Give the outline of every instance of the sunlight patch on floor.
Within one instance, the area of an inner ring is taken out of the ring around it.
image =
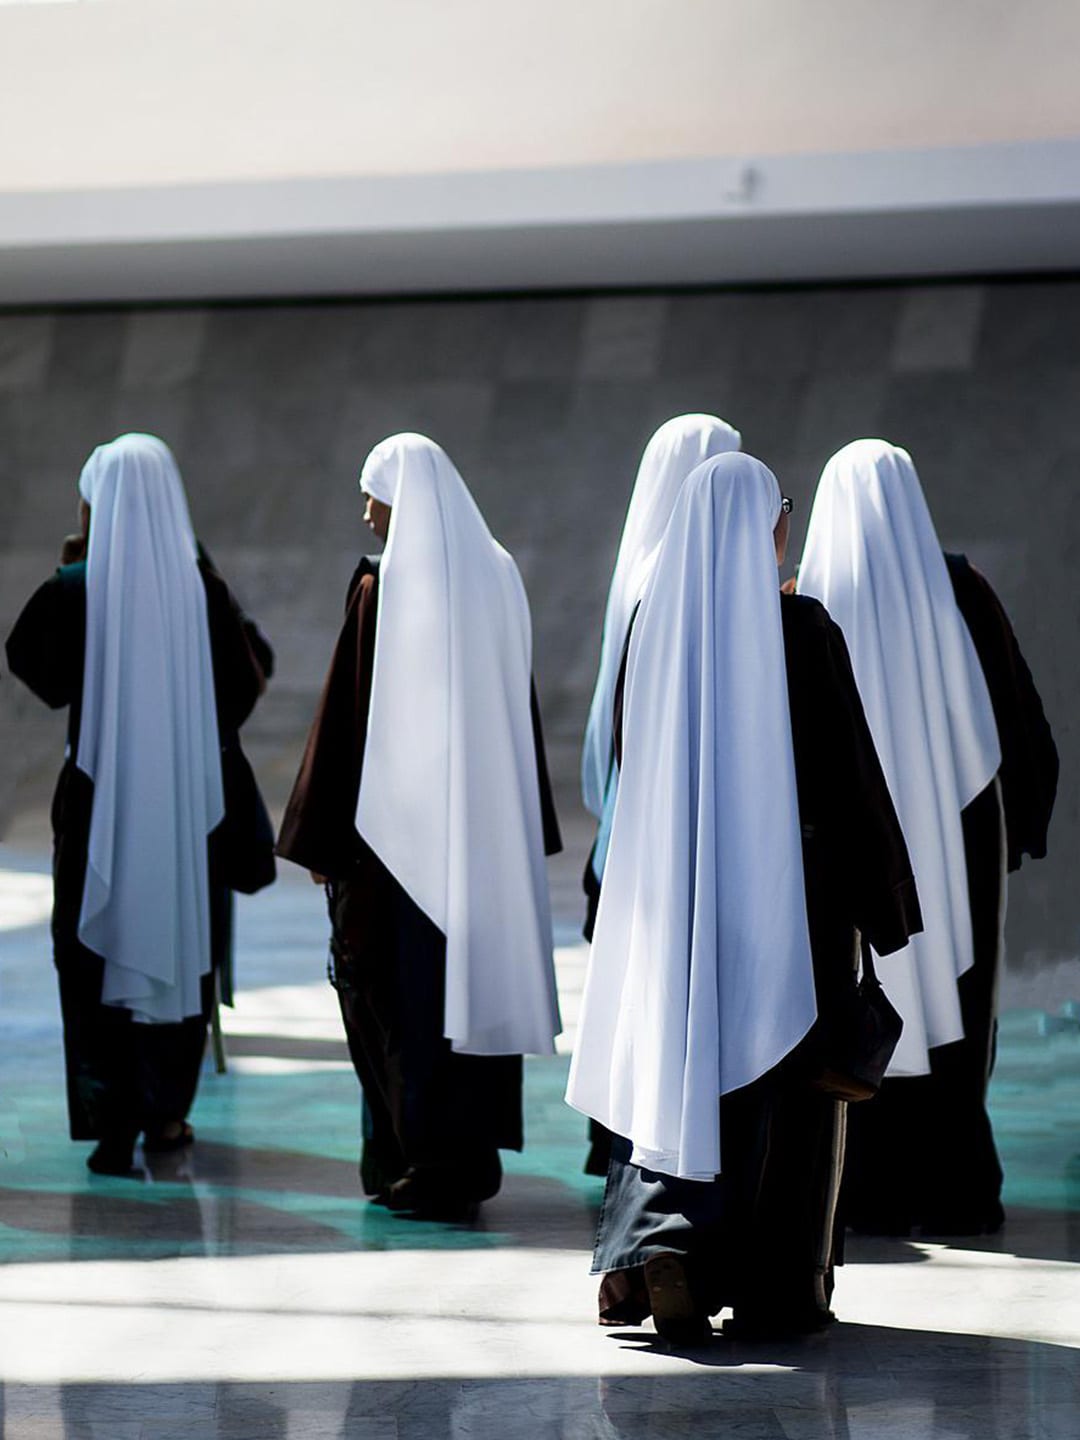
[[[603,1332],[594,1323],[594,1286],[579,1251],[515,1248],[486,1251],[404,1251],[358,1254],[182,1258],[148,1264],[126,1261],[14,1266],[0,1273],[0,1322],[4,1379],[39,1383],[195,1380],[313,1380],[655,1373],[685,1365],[679,1357],[641,1351],[640,1342]],[[905,1330],[1033,1340],[1080,1347],[1075,1265],[965,1253],[927,1245],[922,1264],[848,1266],[838,1281],[837,1309],[847,1322],[893,1329],[898,1357],[905,1347]],[[784,1370],[762,1354],[754,1369]]]
[[[49,918],[52,905],[52,880],[50,875],[33,872],[0,868],[0,931],[20,929],[40,924]]]

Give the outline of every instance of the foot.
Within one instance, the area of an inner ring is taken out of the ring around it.
[[[945,1211],[925,1216],[921,1223],[921,1234],[926,1237],[939,1236],[949,1238],[971,1237],[995,1234],[1001,1229],[1005,1221],[1005,1213],[1000,1201],[995,1201],[983,1209],[974,1209],[967,1211]]]
[[[722,1325],[725,1338],[750,1342],[765,1341],[781,1341],[821,1332],[835,1322],[835,1316],[831,1310],[809,1307],[798,1311],[782,1312],[737,1312]]]
[[[847,1222],[854,1233],[869,1237],[899,1239],[907,1239],[912,1235],[913,1226],[910,1221],[898,1217],[882,1216],[852,1216]]]
[[[383,1202],[388,1210],[400,1213],[407,1213],[419,1218],[443,1220],[466,1220],[476,1217],[477,1201],[463,1192],[444,1172],[434,1169],[411,1167],[406,1174],[387,1188]]]
[[[151,1153],[161,1153],[179,1150],[193,1144],[195,1139],[193,1128],[185,1121],[169,1122],[158,1130],[147,1131],[144,1136],[143,1145],[144,1151]]]
[[[681,1349],[692,1348],[709,1343],[712,1337],[712,1329],[708,1318],[693,1295],[683,1257],[673,1252],[665,1252],[646,1260],[644,1267],[644,1276],[656,1332],[673,1347]]]
[[[126,1177],[133,1173],[133,1157],[134,1141],[101,1140],[86,1160],[87,1167],[93,1174]]]

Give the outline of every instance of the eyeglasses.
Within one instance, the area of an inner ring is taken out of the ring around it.
[[[788,496],[782,496],[781,501],[781,509],[783,513],[790,514],[793,509],[793,502]]]

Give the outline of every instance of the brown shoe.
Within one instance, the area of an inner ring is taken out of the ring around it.
[[[693,1348],[710,1343],[713,1333],[708,1317],[694,1297],[686,1271],[684,1258],[674,1252],[664,1252],[647,1260],[644,1266],[644,1276],[656,1331],[671,1346],[681,1349]]]
[[[159,1130],[145,1132],[142,1149],[147,1153],[169,1153],[191,1146],[195,1141],[195,1134],[191,1125],[184,1121],[179,1121],[163,1127]]]

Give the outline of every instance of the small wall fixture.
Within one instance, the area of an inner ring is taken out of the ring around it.
[[[724,191],[724,201],[735,204],[749,204],[755,199],[761,187],[764,178],[761,171],[751,164],[744,164],[739,170],[734,185]]]

